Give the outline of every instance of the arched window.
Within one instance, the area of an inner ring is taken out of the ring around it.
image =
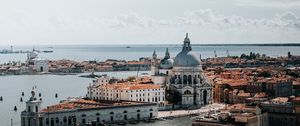
[[[63,119],[64,124],[65,123],[67,122],[67,118],[65,116]]]
[[[183,83],[186,84],[187,84],[187,76],[185,74],[183,77]]]
[[[188,84],[192,84],[192,76],[190,75],[188,75]]]
[[[126,109],[123,113],[127,113]]]
[[[152,107],[149,111],[153,111]]]
[[[183,93],[186,95],[190,95],[191,93],[191,91],[187,90]]]
[[[82,114],[82,117],[86,117],[86,115],[84,114]]]
[[[60,118],[56,117],[56,121],[54,121],[58,124],[59,123],[59,119]]]
[[[54,126],[54,120],[55,119],[51,118],[50,125],[53,126]]]
[[[49,118],[46,118],[46,124],[49,124]]]
[[[137,110],[137,112],[140,112],[140,110]]]
[[[110,112],[110,114],[114,114],[114,112]]]
[[[96,116],[99,116],[100,114],[101,113],[96,113]]]

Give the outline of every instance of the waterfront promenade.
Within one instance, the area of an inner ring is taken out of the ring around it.
[[[158,118],[173,117],[179,117],[193,115],[198,115],[202,113],[208,113],[209,111],[213,111],[223,109],[225,106],[225,104],[214,103],[212,104],[206,105],[198,109],[190,110],[179,110],[163,111],[159,111],[158,114]]]

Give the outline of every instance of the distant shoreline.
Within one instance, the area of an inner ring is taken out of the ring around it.
[[[272,44],[193,44],[191,45],[198,46],[300,46],[300,43],[280,43],[276,44],[278,43],[274,43]]]
[[[146,46],[181,46],[181,44],[90,44],[86,43],[88,44],[42,44],[24,45],[20,45],[16,44],[15,46],[22,46],[26,47],[39,46],[43,46],[48,47],[46,46],[51,46],[52,49],[54,45],[54,47],[57,46],[92,46],[98,46],[115,47],[125,47],[130,46],[128,47]],[[197,46],[300,46],[300,42],[298,43],[257,43],[243,44],[239,44],[235,43],[231,44],[222,43],[216,44],[204,44],[206,43],[200,44],[192,44],[190,45]],[[10,45],[0,45],[0,47],[2,47],[8,46]],[[0,49],[1,51],[1,48]]]

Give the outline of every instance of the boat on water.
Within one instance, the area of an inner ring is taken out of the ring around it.
[[[126,48],[132,48],[130,46],[126,46]]]
[[[45,50],[41,52],[45,53],[53,53],[55,51],[51,50]]]
[[[91,78],[95,78],[103,76],[101,75],[94,74],[94,73],[93,71],[91,74],[85,75],[80,75],[79,77]]]
[[[148,75],[148,73],[141,73],[141,75]]]

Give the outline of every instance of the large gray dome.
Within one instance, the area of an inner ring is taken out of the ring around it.
[[[201,65],[200,56],[197,56],[193,51],[183,50],[175,57],[174,64],[174,66],[185,67],[192,67],[199,66]]]

